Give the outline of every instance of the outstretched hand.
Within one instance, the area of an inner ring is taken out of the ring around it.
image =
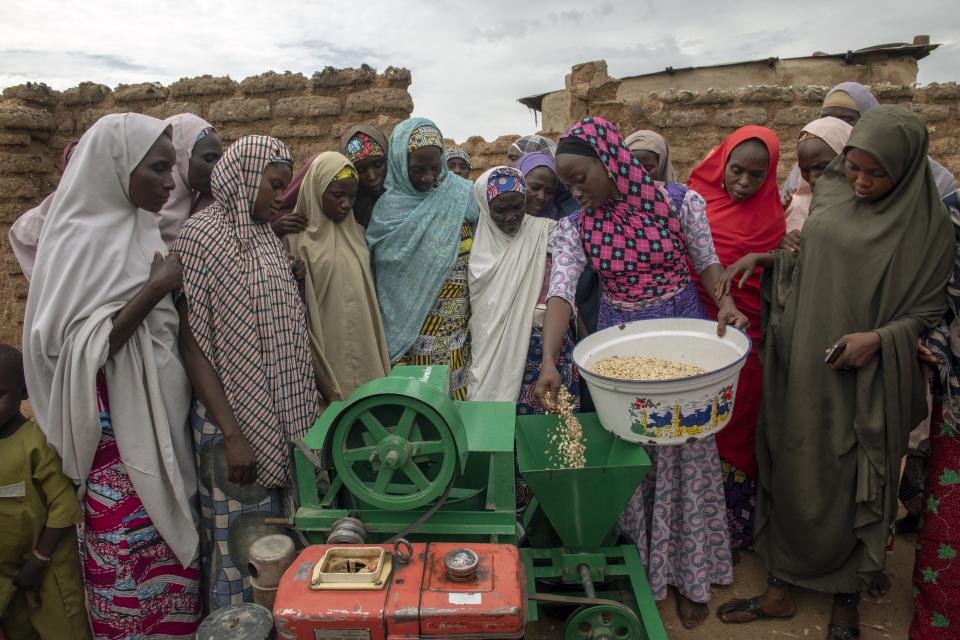
[[[748,254],[737,261],[726,269],[717,284],[715,292],[716,299],[720,300],[730,295],[731,290],[735,283],[741,289],[755,272],[758,266],[758,258],[759,254]]]

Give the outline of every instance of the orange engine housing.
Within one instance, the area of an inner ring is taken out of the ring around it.
[[[523,571],[517,548],[511,545],[448,543],[414,543],[412,559],[405,565],[392,558],[393,566],[388,578],[379,588],[366,590],[332,589],[317,591],[310,588],[314,570],[328,549],[344,547],[336,545],[317,545],[306,548],[283,575],[278,588],[273,614],[278,638],[320,640],[393,640],[427,638],[520,638],[523,634],[526,606]],[[448,576],[444,559],[451,550],[467,548],[477,554],[477,573],[466,581],[453,581]],[[393,553],[393,545],[362,545]]]

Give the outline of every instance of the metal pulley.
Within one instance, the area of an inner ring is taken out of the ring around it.
[[[355,393],[332,421],[329,453],[337,475],[356,498],[378,509],[401,511],[422,507],[437,499],[449,485],[458,466],[465,467],[467,454],[465,431],[456,406],[442,390],[410,378],[390,377],[369,382]]]
[[[607,604],[580,607],[568,618],[564,626],[563,635],[564,640],[642,640],[647,637],[639,618],[630,608],[615,602]]]

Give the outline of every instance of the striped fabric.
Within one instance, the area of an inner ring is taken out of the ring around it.
[[[189,309],[189,324],[197,343],[220,377],[228,402],[258,461],[257,482],[267,488],[283,487],[289,484],[288,448],[290,439],[303,437],[319,414],[319,402],[312,366],[304,309],[282,245],[268,224],[257,223],[250,217],[264,171],[270,163],[292,163],[292,157],[283,142],[264,136],[245,136],[230,146],[213,171],[211,182],[216,203],[187,220],[172,250],[179,255],[183,265],[183,290]]]
[[[451,370],[449,389],[452,398],[465,401],[467,395],[468,374],[471,362],[470,339],[468,325],[470,314],[470,306],[467,277],[467,268],[474,235],[469,224],[463,223],[461,230],[461,240],[457,259],[432,306],[412,347],[397,363],[423,366],[432,365],[449,365]]]
[[[188,568],[183,568],[170,548],[160,536],[136,494],[120,455],[113,433],[105,382],[101,374],[98,380],[97,398],[103,432],[87,482],[84,504],[85,516],[81,550],[92,627],[97,640],[116,640],[134,638],[192,638],[200,621],[199,564],[196,560]]]

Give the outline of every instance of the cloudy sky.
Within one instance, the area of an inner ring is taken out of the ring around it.
[[[530,112],[515,99],[563,87],[563,77],[575,63],[605,58],[612,76],[636,75],[664,69],[760,58],[802,56],[817,51],[838,52],[884,43],[911,41],[915,34],[927,34],[942,47],[920,63],[920,82],[960,80],[960,29],[955,0],[917,0],[906,7],[901,1],[875,0],[869,4],[811,0],[802,3],[764,0],[719,3],[714,0],[627,0],[620,3],[558,0],[404,0],[337,3],[326,0],[255,1],[251,0],[171,0],[161,3],[97,0],[0,0],[0,87],[38,80],[60,90],[88,80],[111,85],[148,81],[167,82],[203,74],[228,75],[237,80],[269,70],[311,73],[328,65],[346,68],[366,63],[380,70],[392,65],[411,69],[416,114],[434,118],[447,135],[461,141],[475,133],[490,139],[502,134],[535,132],[536,125]]]

